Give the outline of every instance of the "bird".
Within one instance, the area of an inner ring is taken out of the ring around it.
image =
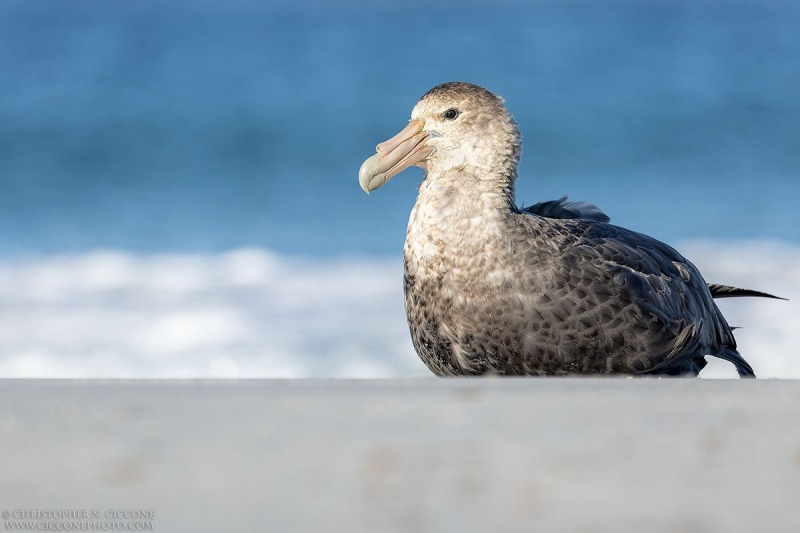
[[[609,217],[592,203],[568,201],[566,197],[521,208],[515,202],[515,185],[522,147],[519,129],[503,98],[480,86],[464,82],[447,82],[430,89],[416,102],[407,126],[395,136],[377,145],[375,154],[364,161],[359,171],[359,184],[369,194],[412,165],[425,171],[408,223],[403,255],[405,308],[413,346],[424,364],[437,376],[562,376],[577,375],[698,376],[710,355],[733,363],[740,377],[756,377],[752,366],[740,355],[731,329],[713,298],[748,296],[776,297],[766,293],[706,282],[696,267],[669,245],[649,236],[612,224]]]

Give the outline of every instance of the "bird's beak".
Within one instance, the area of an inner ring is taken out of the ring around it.
[[[364,162],[359,171],[359,182],[363,190],[368,193],[386,184],[392,177],[408,167],[419,163],[431,154],[433,149],[425,144],[428,135],[423,131],[424,121],[417,119],[410,121],[408,125],[400,132],[390,139],[377,145],[376,149],[377,153]]]

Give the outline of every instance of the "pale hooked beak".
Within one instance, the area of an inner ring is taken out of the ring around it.
[[[410,121],[408,125],[399,133],[390,139],[377,145],[376,149],[377,153],[364,162],[359,171],[359,182],[363,190],[368,193],[386,184],[392,177],[408,167],[419,163],[431,154],[433,149],[424,145],[428,135],[422,131],[424,121],[417,119]]]

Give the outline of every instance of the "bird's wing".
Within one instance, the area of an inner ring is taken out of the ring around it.
[[[593,204],[581,201],[575,202],[569,202],[566,195],[557,200],[543,201],[520,209],[521,212],[556,219],[580,219],[593,220],[606,223],[610,222],[610,217],[599,208]],[[786,300],[785,298],[775,296],[764,292],[719,284],[708,283],[708,287],[714,299],[738,297],[759,297]]]
[[[735,352],[736,345],[730,328],[714,303],[710,292],[697,268],[671,247],[650,237],[615,226],[578,219],[550,220],[547,224],[562,228],[556,233],[567,236],[558,253],[559,273],[569,285],[581,287],[591,305],[583,305],[586,322],[598,324],[600,330],[613,332],[611,345],[607,345],[613,370],[632,373],[660,371],[668,373],[688,371],[705,355],[720,355],[723,346]]]

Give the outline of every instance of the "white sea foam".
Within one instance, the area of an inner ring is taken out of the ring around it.
[[[403,309],[400,259],[299,259],[279,256],[264,250],[242,249],[220,254],[141,255],[112,251],[0,260],[0,377],[381,377],[430,375],[416,356],[410,342]],[[761,377],[800,377],[800,359],[794,346],[800,345],[800,247],[760,242],[691,242],[678,248],[698,265],[708,280],[771,292],[790,298],[790,302],[756,299],[721,300],[720,306],[731,324],[743,327],[736,332],[741,350]],[[711,362],[705,377],[735,377],[731,364]]]

